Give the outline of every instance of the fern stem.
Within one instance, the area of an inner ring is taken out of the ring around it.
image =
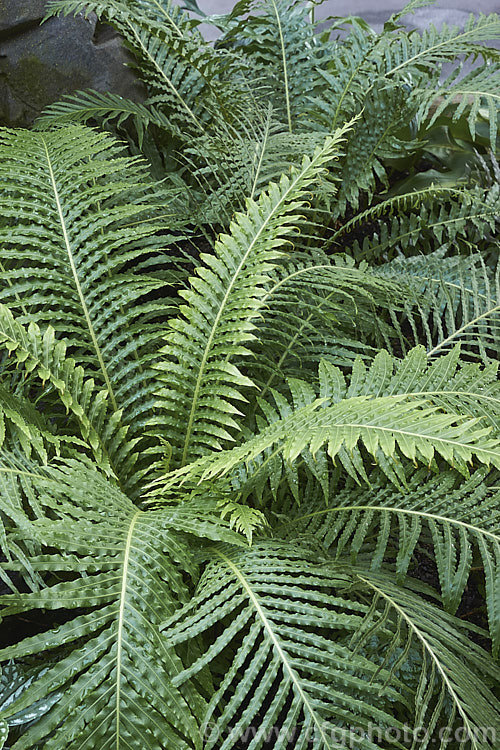
[[[272,0],[272,2],[277,21],[282,57],[284,80],[285,97],[286,105],[288,128],[290,133],[292,133],[292,122],[291,115],[290,98],[288,80],[288,71],[283,32],[281,22],[275,0]]]
[[[130,524],[125,546],[122,574],[122,582],[120,598],[120,603],[118,619],[116,657],[116,750],[120,750],[120,711],[121,689],[121,657],[123,641],[124,612],[125,606],[125,600],[128,583],[128,571],[132,541],[132,537],[136,524],[143,511],[138,511],[132,518]]]

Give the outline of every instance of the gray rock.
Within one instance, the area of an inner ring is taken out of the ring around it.
[[[136,100],[144,97],[143,88],[127,65],[132,59],[124,47],[120,38],[111,27],[102,24],[92,15],[87,18],[83,15],[53,18],[40,26],[40,22],[45,14],[45,0],[0,0],[0,122],[9,126],[28,127],[47,105],[76,90],[90,88],[100,91],[111,91]]]
[[[46,0],[0,0],[0,32],[8,31],[14,33],[16,29],[19,29],[27,25],[36,24],[45,16],[45,10]]]

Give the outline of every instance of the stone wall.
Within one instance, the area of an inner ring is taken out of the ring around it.
[[[45,13],[46,0],[0,0],[0,124],[11,126],[29,126],[45,106],[61,98],[63,94],[86,88],[92,88],[102,91],[111,91],[136,100],[142,98],[144,91],[127,64],[132,59],[124,47],[120,38],[111,27],[100,23],[92,13],[87,19],[83,15],[53,18],[40,25]]]

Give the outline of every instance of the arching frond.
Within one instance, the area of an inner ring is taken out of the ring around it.
[[[314,552],[298,547],[294,550],[277,542],[259,544],[241,555],[227,548],[214,549],[211,555],[212,562],[203,575],[194,598],[164,623],[163,628],[168,641],[176,645],[216,627],[224,619],[224,631],[174,682],[180,686],[217,658],[222,649],[234,642],[234,655],[227,669],[220,679],[202,722],[211,729],[205,745],[206,749],[228,750],[235,747],[240,738],[246,737],[252,750],[262,747],[268,735],[273,739],[275,748],[285,748],[290,740],[296,748],[306,748],[313,736],[317,749],[336,749],[335,731],[344,724],[367,728],[374,716],[380,724],[388,726],[394,723],[389,701],[406,702],[407,696],[384,684],[387,674],[366,658],[354,655],[345,644],[345,634],[353,634],[360,626],[368,608],[358,601],[337,594],[348,582],[348,577],[323,567]]]
[[[484,372],[488,408],[476,403],[477,395],[483,393],[481,384],[476,388],[477,367],[457,369],[456,353],[428,368],[423,350],[414,350],[392,371],[393,359],[387,354],[378,355],[369,372],[366,390],[363,381],[364,366],[359,359],[352,373],[349,389],[340,370],[323,362],[320,370],[320,399],[309,383],[289,382],[293,395],[293,407],[279,394],[275,394],[277,410],[263,403],[267,426],[239,446],[213,457],[200,459],[159,481],[169,487],[179,481],[203,480],[226,475],[237,467],[246,465],[258,458],[254,471],[266,473],[266,466],[273,455],[281,454],[286,462],[293,462],[307,450],[314,456],[322,447],[334,462],[338,460],[344,469],[356,479],[359,475],[367,479],[360,447],[376,460],[392,481],[404,481],[398,462],[400,456],[430,465],[438,456],[467,475],[467,466],[474,458],[482,463],[500,468],[500,441],[498,437],[499,402],[495,367]],[[457,408],[459,399],[465,404],[467,409]]]
[[[240,413],[233,402],[245,400],[241,390],[253,384],[230,360],[248,354],[248,344],[253,339],[254,321],[261,306],[272,265],[286,247],[286,240],[293,232],[310,187],[335,153],[342,136],[342,131],[327,140],[322,148],[318,148],[311,159],[305,157],[301,167],[282,177],[279,184],[272,184],[257,202],[249,200],[246,214],[238,214],[230,228],[231,234],[221,236],[215,245],[213,255],[204,254],[196,276],[191,279],[191,290],[182,293],[188,304],[181,308],[182,316],[170,322],[171,333],[167,337],[167,345],[162,349],[163,362],[157,365],[160,382],[165,385],[158,393],[164,421],[175,449],[174,462],[182,465],[210,449],[218,448],[221,443],[231,439],[231,434],[238,425],[234,418]]]
[[[402,262],[399,258],[373,272],[407,285],[405,309],[405,317],[399,316],[400,325],[406,321],[414,341],[422,341],[427,349],[429,357],[439,356],[458,343],[468,356],[480,359],[486,363],[498,359],[500,332],[500,265],[491,267],[481,254],[475,253],[465,258],[460,256],[444,257],[442,250],[432,254],[410,258]],[[404,336],[400,339],[404,348]],[[398,321],[392,320],[396,328]]]
[[[151,125],[155,125],[167,131],[171,131],[176,128],[169,120],[167,116],[157,108],[133,101],[111,92],[85,91],[78,91],[64,97],[59,101],[48,106],[37,120],[37,128],[44,129],[51,126],[77,122],[86,123],[90,120],[96,120],[103,125],[115,121],[118,128],[131,118],[134,124],[138,136],[139,146],[142,145],[145,130]]]
[[[197,211],[200,222],[227,227],[236,211],[244,210],[247,198],[256,200],[271,181],[279,181],[281,175],[288,172],[291,165],[299,167],[304,155],[312,157],[314,150],[324,142],[325,134],[316,132],[290,134],[282,123],[276,120],[272,106],[262,113],[262,118],[256,116],[244,131],[228,134],[227,129],[221,129],[194,141],[186,151],[192,164],[193,179],[198,183],[203,202]]]
[[[419,742],[424,748],[437,747],[444,750],[453,731],[463,744],[468,743],[472,750],[493,750],[496,740],[496,729],[500,705],[493,693],[476,675],[488,675],[494,684],[498,683],[500,671],[487,657],[485,651],[470,641],[463,623],[439,610],[429,599],[432,595],[432,589],[423,587],[416,582],[403,588],[395,584],[392,572],[377,573],[361,567],[355,571],[356,578],[372,597],[372,605],[364,623],[351,641],[351,646],[360,649],[370,636],[374,636],[369,653],[380,648],[380,640],[384,641],[384,652],[391,655],[381,659],[381,667],[390,666],[391,670],[402,668],[413,646],[421,651],[421,663],[415,695],[415,728],[420,730]],[[386,628],[390,632],[380,639],[376,636]],[[421,591],[427,595],[427,600],[419,595]]]
[[[496,217],[500,208],[499,190],[496,185],[490,190],[450,187],[451,188],[432,186],[420,190],[391,197],[357,214],[336,231],[328,241],[328,246],[344,247],[352,244],[354,254],[375,262],[396,252],[413,253],[422,242],[435,243],[439,248],[445,242],[453,242],[458,237],[469,239],[494,231]],[[365,226],[370,228],[361,243],[349,237]],[[372,230],[374,223],[377,228]]]
[[[293,254],[277,266],[263,300],[262,319],[257,327],[258,337],[252,347],[255,357],[247,363],[247,372],[261,389],[260,396],[265,397],[270,387],[275,387],[290,377],[305,379],[305,372],[316,373],[319,360],[324,359],[340,366],[351,365],[357,354],[370,360],[384,343],[388,344],[397,333],[388,325],[386,312],[389,308],[396,316],[399,297],[405,294],[405,288],[372,274],[366,265],[355,266],[350,257],[330,256],[322,252],[308,253]]]
[[[396,716],[400,707],[413,703],[417,717],[416,727],[428,726],[429,743],[439,714],[446,713],[451,700],[451,715],[445,717],[453,727],[455,718],[470,730],[495,725],[499,704],[484,684],[476,696],[468,688],[485,667],[491,678],[496,672],[481,649],[474,645],[464,661],[461,650],[467,642],[463,623],[440,612],[433,602],[426,602],[410,588],[400,588],[386,575],[331,563],[321,554],[298,542],[292,547],[275,540],[238,553],[226,548],[214,548],[211,562],[200,581],[195,597],[165,622],[163,628],[168,638],[176,645],[187,643],[192,635],[206,637],[206,648],[174,681],[180,686],[211,664],[222,650],[234,641],[234,658],[220,677],[204,718],[207,749],[230,750],[243,738],[253,750],[263,747],[266,740],[281,750],[291,741],[296,748],[306,748],[312,737],[317,748],[335,750],[354,737],[360,750],[375,750],[386,746],[384,728],[400,726]],[[404,688],[400,679],[408,659],[415,661],[421,653],[422,676]],[[493,748],[488,736],[484,742],[480,738],[475,750]],[[220,636],[211,634],[223,619],[225,626]],[[379,730],[378,736],[368,729],[375,723]],[[271,689],[273,699],[265,701]],[[387,659],[381,655],[382,643]],[[438,634],[444,628],[443,640]]]
[[[206,43],[187,13],[171,2],[162,3],[151,0],[135,0],[131,3],[118,0],[107,2],[81,2],[56,0],[47,5],[50,14],[73,13],[78,11],[93,12],[111,22],[123,36],[129,46],[141,62],[140,75],[148,87],[150,95],[148,102],[159,114],[160,126],[184,140],[188,136],[198,137],[206,132],[212,120],[230,121],[243,114],[246,95],[241,62]],[[233,75],[227,72],[233,67]]]
[[[451,120],[456,122],[467,111],[467,122],[472,139],[475,140],[477,122],[483,117],[486,109],[489,123],[489,135],[491,147],[494,153],[496,148],[498,121],[500,110],[500,70],[492,66],[473,69],[465,75],[459,77],[460,67],[446,80],[438,91],[433,93],[431,101],[426,105],[422,104],[420,110],[420,117],[436,102],[435,108],[429,121],[429,128],[445,110],[452,108]],[[422,96],[423,103],[427,97]]]
[[[151,408],[151,363],[155,358],[158,339],[158,302],[148,300],[148,295],[161,292],[166,284],[147,271],[151,256],[162,248],[163,239],[157,235],[159,224],[152,219],[166,196],[151,183],[143,166],[135,160],[123,157],[123,147],[108,135],[78,126],[46,133],[22,131],[3,131],[0,142],[0,173],[2,180],[0,239],[3,244],[0,277],[0,300],[18,315],[19,322],[26,323],[35,316],[40,326],[52,325],[59,337],[62,331],[71,354],[108,394],[113,411],[121,410],[134,435],[139,434]]]
[[[370,487],[349,487],[335,493],[326,507],[323,499],[309,505],[294,508],[291,519],[283,522],[283,532],[291,539],[301,535],[320,540],[337,559],[347,554],[354,563],[359,558],[370,561],[370,570],[379,570],[383,564],[394,561],[397,580],[402,583],[408,573],[419,573],[413,554],[424,544],[435,560],[443,604],[446,611],[455,614],[460,604],[470,576],[474,549],[483,563],[487,606],[493,650],[497,653],[500,646],[500,614],[496,594],[500,577],[500,533],[499,490],[485,485],[486,471],[482,468],[465,481],[452,471],[432,475],[423,468],[409,475],[405,492],[395,489],[380,475],[370,476]]]
[[[448,59],[454,63],[459,56],[472,57],[490,57],[494,59],[498,57],[498,51],[491,47],[483,46],[480,42],[487,42],[496,37],[500,31],[500,17],[495,13],[487,15],[480,14],[477,18],[471,13],[463,29],[456,26],[449,27],[444,23],[439,30],[431,24],[421,32],[412,31],[394,36],[386,58],[386,76],[392,77],[404,71],[410,70],[418,75],[418,68],[432,68]]]

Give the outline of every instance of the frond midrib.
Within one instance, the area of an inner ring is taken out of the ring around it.
[[[290,95],[288,81],[288,66],[283,31],[277,6],[275,0],[271,0],[277,23],[280,43],[284,81],[285,101],[286,105],[287,121],[289,133],[292,134],[292,123],[291,114]]]
[[[122,582],[120,596],[120,602],[117,627],[116,650],[116,697],[115,701],[116,711],[116,750],[120,750],[120,729],[121,709],[120,705],[121,695],[121,680],[122,676],[121,659],[123,640],[124,619],[126,595],[128,584],[128,570],[132,545],[132,538],[135,526],[143,511],[137,511],[132,518],[130,524],[125,545],[122,572]]]

